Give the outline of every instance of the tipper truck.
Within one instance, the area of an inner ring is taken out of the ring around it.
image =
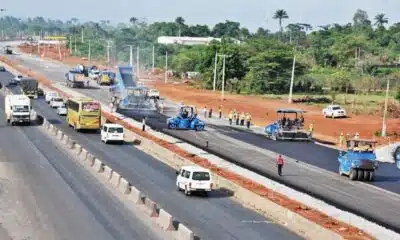
[[[22,94],[27,96],[33,98],[37,99],[38,97],[39,90],[38,87],[38,82],[36,79],[30,78],[22,78],[20,81],[21,90]]]
[[[7,95],[5,98],[5,107],[6,119],[8,124],[14,125],[18,123],[24,123],[29,125],[31,122],[31,102],[30,98],[25,95]]]
[[[85,84],[85,82],[88,82],[89,81],[88,72],[84,65],[80,64],[76,66],[76,67],[65,74],[66,81],[66,85],[69,87],[75,88],[84,88]]]

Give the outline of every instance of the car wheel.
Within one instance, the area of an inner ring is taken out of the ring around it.
[[[191,194],[192,193],[188,190],[187,189],[186,185],[185,188],[184,192],[186,196],[190,196]]]
[[[358,179],[359,181],[363,181],[364,179],[364,173],[365,171],[360,169],[359,171],[358,169]]]
[[[176,127],[177,127],[175,123],[169,123],[168,126],[168,128],[172,129],[176,129]]]
[[[357,169],[352,169],[349,176],[350,180],[354,181],[355,180],[357,179],[358,174]]]
[[[177,183],[176,186],[177,191],[181,191],[181,189],[179,185],[179,183]]]
[[[200,125],[196,125],[195,128],[196,131],[200,131],[204,130],[204,126]]]

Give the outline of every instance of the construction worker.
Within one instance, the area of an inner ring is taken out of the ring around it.
[[[240,125],[243,126],[244,126],[245,116],[244,112],[243,111],[240,115]]]
[[[193,113],[194,117],[197,117],[198,113],[197,108],[195,105],[194,108]]]
[[[220,105],[218,109],[219,115],[219,119],[223,118],[222,117],[222,105]]]
[[[277,168],[279,177],[280,176],[282,176],[282,172],[284,163],[283,157],[280,155],[279,155],[276,160]]]
[[[339,141],[339,146],[342,148],[343,147],[345,138],[344,137],[343,131],[340,132]]]
[[[309,125],[309,130],[310,134],[312,134],[314,129],[314,125],[315,124],[311,123]]]
[[[212,113],[213,109],[211,107],[209,110],[209,118],[212,118]]]
[[[238,111],[237,113],[235,109],[234,114],[234,118],[237,126],[238,124],[239,126],[239,116]]]
[[[164,108],[163,102],[160,102],[159,106],[159,110],[162,115]]]
[[[203,109],[204,117],[206,120],[207,116],[208,111],[206,105]]]
[[[250,128],[251,120],[251,115],[248,113],[246,113],[246,125],[248,129]]]
[[[354,137],[354,139],[360,139],[360,136],[358,132],[357,131]]]
[[[230,111],[228,117],[229,121],[229,125],[232,125],[232,120],[234,115],[233,111]]]

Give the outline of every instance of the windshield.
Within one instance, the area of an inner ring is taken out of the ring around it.
[[[334,107],[331,109],[336,110],[340,110],[342,108],[338,107]]]
[[[123,128],[119,127],[112,127],[108,128],[108,133],[123,133]]]
[[[206,181],[210,180],[210,174],[207,172],[193,172],[193,174],[192,179],[195,180],[202,181]]]
[[[100,106],[99,103],[91,102],[86,102],[88,103],[83,103],[82,106],[82,110],[86,112],[98,112],[100,110]]]
[[[56,102],[63,102],[63,99],[61,98],[53,98],[53,101]]]
[[[59,95],[57,93],[53,92],[49,93],[48,94],[48,95],[53,97]]]
[[[29,112],[29,106],[25,105],[23,106],[13,106],[13,111],[16,112]]]

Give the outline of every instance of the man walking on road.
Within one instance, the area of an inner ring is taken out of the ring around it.
[[[222,105],[220,105],[218,110],[219,114],[219,119],[223,118],[222,117]]]
[[[277,158],[276,162],[278,171],[278,175],[281,176],[282,176],[282,171],[284,163],[284,162],[283,158],[280,154]]]
[[[234,113],[233,115],[233,111],[230,111],[229,116],[228,114],[229,125],[232,125],[232,121]]]
[[[204,117],[206,120],[208,112],[207,109],[206,105],[203,109]]]

